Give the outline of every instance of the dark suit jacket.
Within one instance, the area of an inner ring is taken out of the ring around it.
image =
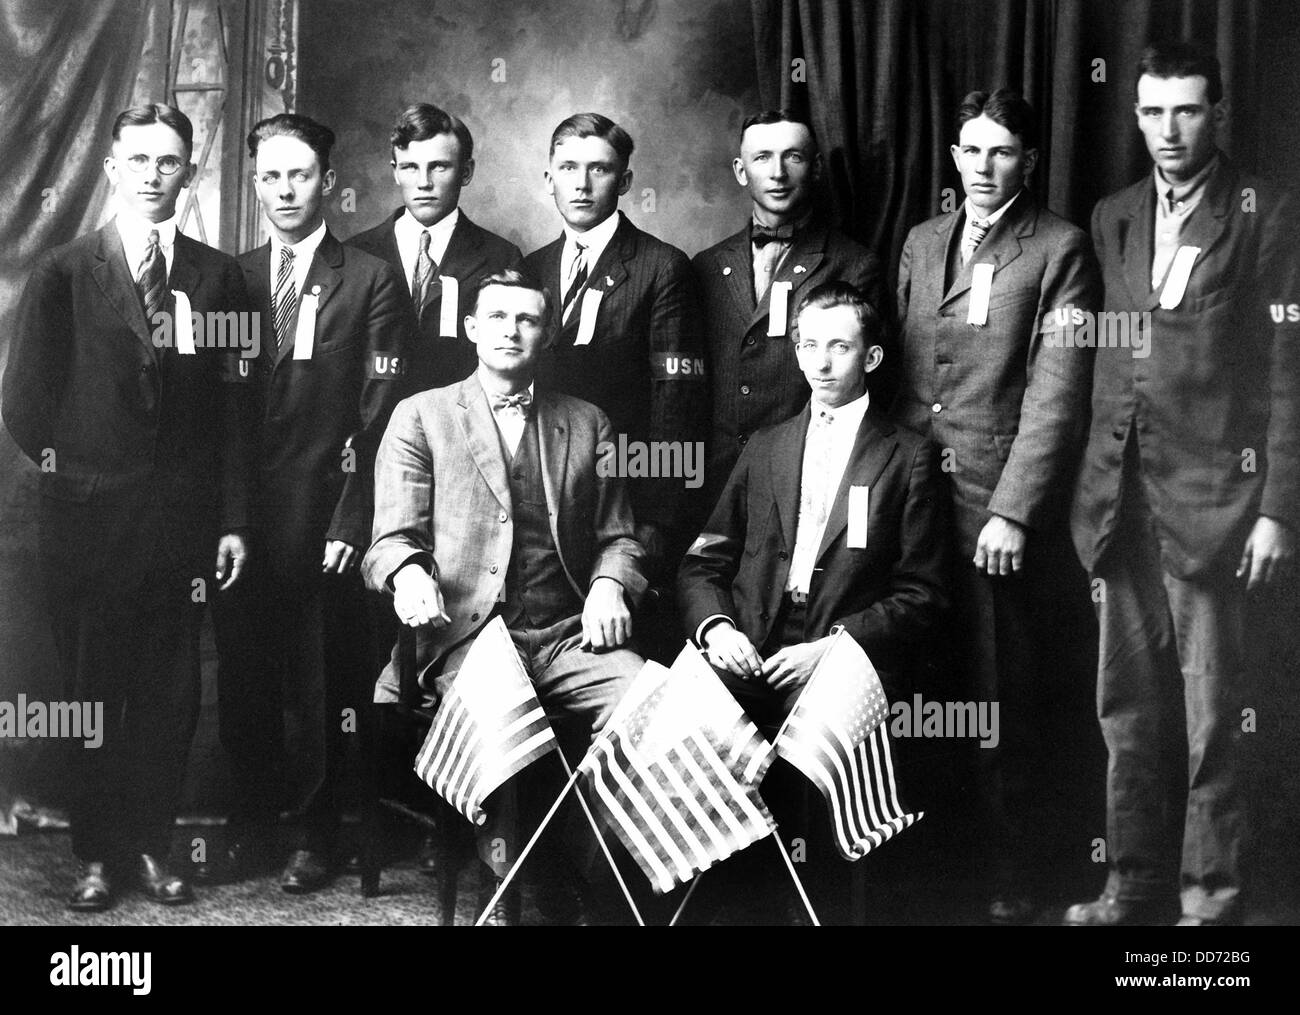
[[[476,376],[457,384],[411,396],[397,406],[380,447],[376,468],[376,506],[372,544],[363,561],[364,580],[375,590],[391,592],[390,577],[415,555],[438,580],[451,625],[443,629],[421,628],[417,636],[417,663],[422,674],[451,648],[479,633],[503,594],[513,540],[513,505],[500,436],[487,399]],[[614,439],[609,420],[595,406],[536,386],[534,402],[551,531],[567,577],[581,600],[596,577],[618,579],[634,606],[647,586],[642,570],[643,548],[635,538],[633,518],[621,478],[597,473],[600,444]]]
[[[697,290],[688,260],[681,251],[640,230],[619,212],[620,222],[609,244],[589,273],[587,288],[603,291],[593,339],[588,345],[576,346],[582,299],[539,366],[538,383],[593,403],[609,416],[615,435],[626,434],[629,441],[701,441],[704,405],[703,358],[700,347]],[[636,519],[670,529],[680,520],[686,486],[681,477],[634,479],[628,484]],[[553,291],[557,308],[565,295],[560,274],[564,236],[527,256],[525,266]]]
[[[508,268],[517,269],[523,265],[522,253],[513,243],[473,223],[462,208],[437,274],[456,278],[458,283],[457,333],[455,337],[440,335],[442,296],[440,284],[435,278],[421,318],[418,337],[408,352],[408,370],[403,387],[411,393],[451,384],[473,373],[477,364],[476,349],[466,335],[463,322],[472,305],[476,288],[484,277]],[[399,276],[404,276],[404,268],[395,238],[394,223],[405,211],[400,208],[379,225],[351,237],[346,243],[381,259],[393,266]]]
[[[795,358],[791,336],[799,300],[816,286],[839,279],[855,285],[886,318],[882,268],[875,254],[816,217],[793,244],[773,280],[790,282],[785,335],[768,338],[769,296],[755,304],[750,226],[696,255],[693,262],[700,285],[706,319],[707,367],[710,373],[711,406],[705,500],[712,506],[746,443],[757,429],[792,418],[809,400],[809,388]]]
[[[1106,310],[1150,315],[1149,356],[1135,359],[1131,348],[1097,348],[1091,426],[1072,513],[1072,531],[1081,560],[1091,570],[1105,547],[1117,517],[1123,447],[1133,429],[1138,441],[1142,482],[1161,535],[1164,567],[1182,579],[1235,566],[1253,522],[1262,514],[1300,528],[1300,261],[1296,253],[1298,225],[1293,199],[1269,183],[1243,175],[1222,154],[1199,205],[1183,228],[1182,244],[1200,248],[1179,306],[1166,311],[1158,306],[1160,291],[1150,288],[1156,191],[1150,176],[1098,203],[1091,230],[1104,273]]]
[[[1100,302],[1100,274],[1087,235],[1081,230],[1043,208],[1025,190],[991,230],[945,291],[945,274],[951,243],[960,242],[962,210],[934,218],[911,229],[900,259],[898,290],[902,369],[895,416],[902,423],[928,436],[951,457],[959,554],[971,557],[981,528],[994,513],[1035,529],[1063,520],[1085,430],[1093,350],[1061,347],[1056,311],[1070,307],[1093,313]],[[968,324],[974,266],[983,262],[995,265],[985,326]]]
[[[248,524],[248,441],[241,422],[244,385],[229,382],[239,380],[240,349],[207,347],[197,331],[195,354],[182,354],[175,346],[156,348],[153,321],[148,323],[114,222],[44,254],[29,277],[16,316],[3,383],[3,418],[20,449],[40,467],[41,525],[57,527],[60,536],[45,541],[82,574],[101,576],[123,589],[137,565],[137,552],[122,550],[124,538],[139,527],[143,503],[160,509],[149,515],[167,520],[161,528],[135,532],[129,544],[141,551],[162,549],[196,574],[210,574],[217,534]],[[178,233],[168,281],[169,290],[186,293],[194,313],[246,314],[251,305],[235,259]],[[174,300],[168,295],[166,309],[174,314]]]
[[[309,360],[293,359],[296,315],[278,352],[271,331],[270,243],[239,256],[248,289],[265,322],[262,354],[257,361],[254,406],[256,425],[256,523],[271,569],[280,578],[317,576],[326,539],[340,540],[361,550],[368,545],[373,505],[373,459],[381,434],[399,397],[404,360],[416,326],[409,292],[390,265],[357,249],[345,247],[327,230],[312,260],[301,297],[318,289],[319,301],[313,353]]]
[[[805,641],[823,637],[841,623],[867,653],[887,685],[893,689],[909,652],[948,603],[946,544],[943,534],[947,509],[932,445],[920,435],[890,423],[871,410],[865,415],[827,521],[811,581],[805,624]],[[756,433],[743,452],[705,528],[686,555],[678,574],[678,595],[686,628],[692,635],[708,616],[726,615],[760,651],[776,625],[796,540],[803,452],[810,416],[808,408],[794,418]],[[867,548],[848,548],[846,527],[850,487],[869,486]]]

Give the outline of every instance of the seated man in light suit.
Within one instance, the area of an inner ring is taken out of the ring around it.
[[[533,387],[535,363],[552,336],[553,304],[549,291],[514,270],[502,271],[481,281],[465,328],[480,356],[476,374],[454,385],[418,394],[398,404],[382,442],[376,464],[376,504],[372,544],[362,564],[369,587],[391,593],[398,620],[418,630],[416,656],[423,686],[440,699],[453,682],[475,636],[495,614],[504,619],[547,713],[570,716],[590,735],[602,729],[643,660],[626,646],[632,631],[631,612],[647,587],[642,568],[644,548],[635,538],[633,516],[620,478],[597,473],[598,455],[612,452],[613,433],[607,417],[589,402]],[[481,882],[485,903],[523,845],[514,828],[512,808],[500,792],[489,800],[489,822],[478,830],[479,855],[493,873]],[[491,917],[498,923],[517,922],[520,899],[514,890],[505,895]],[[396,653],[377,685],[376,701],[396,700]]]
[[[946,512],[934,449],[925,437],[883,419],[867,391],[867,375],[881,364],[880,319],[866,298],[848,283],[832,282],[814,288],[797,309],[794,342],[799,365],[812,390],[811,402],[797,417],[757,432],[742,453],[705,528],[686,554],[678,574],[678,591],[687,628],[742,707],[758,723],[775,727],[786,717],[829,644],[832,629],[841,624],[869,655],[889,696],[898,697],[909,653],[947,603],[944,527]],[[768,798],[784,825],[778,800]]]

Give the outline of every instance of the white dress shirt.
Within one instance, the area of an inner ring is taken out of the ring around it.
[[[972,225],[975,219],[985,222],[990,230],[993,226],[1007,211],[1018,198],[1023,191],[1019,192],[987,217],[983,217],[978,209],[973,206],[968,198],[965,203],[965,217],[960,249],[964,252],[968,250],[972,252],[968,256],[963,252],[963,265],[967,262],[977,248],[973,246],[974,240]]]
[[[564,229],[566,237],[562,253],[561,268],[562,289],[558,296],[562,300],[573,280],[577,250],[576,243],[582,243],[585,248],[584,258],[589,278],[604,250],[608,245],[618,227],[620,219],[617,210],[601,223],[582,233],[574,231],[566,225]]]
[[[325,234],[326,226],[323,220],[314,231],[296,244],[286,245],[273,233],[271,238],[270,279],[270,293],[275,294],[282,248],[288,246],[294,255],[293,266],[295,291],[299,299],[302,297],[311,262],[318,247]]]
[[[811,418],[805,443],[800,485],[800,506],[790,570],[786,584],[786,591],[808,592],[827,518],[839,488],[861,424],[869,404],[869,394],[865,393],[859,398],[835,409],[828,409],[813,399],[810,404]],[[829,415],[829,422],[818,422]]]
[[[459,219],[458,207],[431,227],[424,227],[406,210],[395,220],[394,229],[395,239],[403,268],[404,277],[409,289],[418,259],[421,233],[427,231],[430,235],[429,255],[435,265],[440,268],[452,234]]]
[[[136,278],[145,256],[151,231],[157,230],[159,235],[159,246],[164,257],[166,270],[169,278],[174,256],[174,248],[178,219],[177,214],[157,224],[124,210],[119,210],[115,218],[115,224],[123,245],[126,260],[132,279]]]
[[[495,421],[504,447],[508,449],[512,457],[516,454],[527,422],[526,416],[513,408],[497,408],[494,402],[495,394],[484,385],[481,376],[479,379]],[[527,389],[530,396],[535,396],[534,384],[530,383]]]

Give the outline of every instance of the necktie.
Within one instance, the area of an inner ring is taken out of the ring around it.
[[[967,238],[963,245],[963,264],[967,263],[986,235],[991,227],[990,223],[986,220],[972,219]]]
[[[806,495],[811,520],[815,527],[813,531],[820,533],[824,526],[829,511],[827,490],[830,465],[832,413],[822,409],[810,429],[809,439],[811,455],[810,459],[813,481],[807,485]]]
[[[776,227],[769,227],[753,223],[751,227],[751,240],[755,246],[761,248],[772,241],[787,242],[793,242],[795,226],[791,223]]]
[[[294,253],[289,247],[285,246],[281,248],[281,254],[274,297],[273,320],[274,332],[277,350],[281,347],[291,318],[297,303],[297,297],[293,271]]]
[[[136,278],[136,285],[142,301],[147,321],[152,324],[155,315],[162,310],[166,285],[166,272],[165,259],[160,248],[158,230],[150,230],[147,247]]]
[[[429,293],[429,283],[436,270],[436,266],[429,255],[429,250],[431,239],[430,233],[425,230],[420,233],[418,257],[411,280],[411,289],[412,297],[418,316],[422,315]]]
[[[517,412],[522,416],[527,416],[532,400],[532,396],[528,389],[513,395],[507,395],[497,394],[493,396],[492,403],[494,411],[501,411],[508,410]]]
[[[565,294],[562,306],[562,322],[567,324],[578,294],[586,282],[588,275],[588,269],[585,258],[586,245],[575,241],[576,253],[573,264],[571,268],[572,280]]]

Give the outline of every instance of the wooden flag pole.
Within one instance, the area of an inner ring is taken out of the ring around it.
[[[772,834],[802,902],[809,915],[813,925],[819,927],[821,926],[816,914],[811,905],[800,879],[794,869],[793,864],[777,830]]]
[[[701,879],[706,872],[702,870],[691,882],[686,894],[667,926],[671,927],[675,926],[684,911]]]
[[[482,926],[490,913],[508,888],[515,875],[521,868],[524,861],[558,810],[564,798],[576,784],[578,773],[573,772],[528,842],[504,878],[484,910],[473,926]]]
[[[606,861],[610,868],[638,925],[644,927],[645,923],[611,854],[595,819],[580,789],[575,794],[590,825]],[[560,759],[570,777],[570,786],[574,783],[575,776],[561,750]]]

